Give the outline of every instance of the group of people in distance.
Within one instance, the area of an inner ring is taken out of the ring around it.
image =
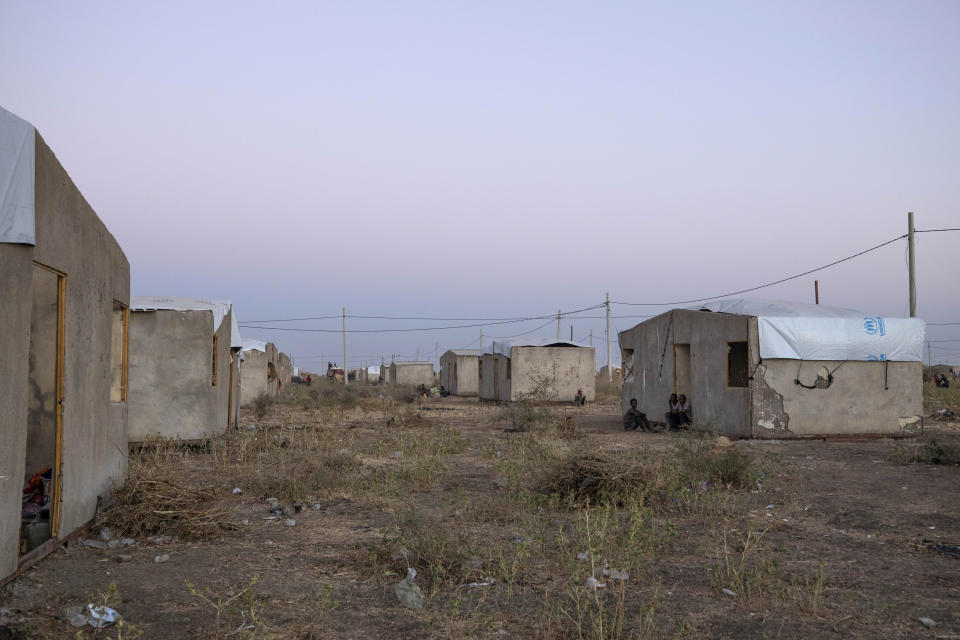
[[[684,429],[692,422],[692,413],[690,405],[685,395],[673,393],[669,399],[669,409],[665,414],[665,420],[670,430],[677,431]],[[654,427],[648,420],[646,415],[638,410],[637,400],[633,397],[630,401],[630,407],[623,417],[624,430],[636,431],[639,427],[640,431],[659,432],[663,430],[660,426]]]

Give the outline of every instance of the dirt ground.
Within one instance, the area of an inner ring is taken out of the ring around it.
[[[960,638],[960,466],[905,464],[902,458],[932,439],[960,447],[960,424],[929,421],[922,437],[901,441],[738,441],[732,445],[763,468],[745,489],[703,486],[708,506],[677,509],[569,509],[536,493],[536,477],[555,459],[582,451],[637,452],[666,459],[676,449],[677,434],[623,432],[615,403],[556,409],[561,419],[569,415],[585,436],[556,444],[507,431],[509,416],[502,409],[463,399],[443,399],[399,409],[351,409],[331,413],[288,405],[272,406],[265,418],[241,413],[239,437],[274,442],[300,438],[321,422],[332,449],[317,449],[316,465],[334,465],[335,455],[356,456],[357,469],[310,487],[284,489],[278,497],[290,514],[276,516],[267,502],[270,478],[305,473],[290,457],[246,483],[234,449],[182,451],[161,463],[186,485],[222,491],[232,525],[210,540],[157,543],[140,536],[133,545],[101,550],[70,542],[0,591],[0,638],[136,638],[568,638]],[[105,601],[122,614],[125,624],[94,632],[69,625],[66,609]],[[406,564],[416,565],[426,604],[419,611],[401,607],[393,590]],[[593,572],[603,561],[594,548],[632,567],[624,581]],[[445,438],[463,439],[447,453],[421,453]],[[443,428],[414,447],[402,433]],[[608,585],[594,592],[585,585],[592,574]],[[393,413],[412,426],[399,431]],[[524,448],[542,447],[535,457]]]

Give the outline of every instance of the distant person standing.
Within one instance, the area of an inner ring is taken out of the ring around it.
[[[582,389],[578,389],[574,399],[575,406],[584,406],[586,401],[586,397],[583,393]]]

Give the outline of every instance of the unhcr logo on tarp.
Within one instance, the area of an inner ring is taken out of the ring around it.
[[[869,317],[864,319],[864,326],[865,332],[869,335],[877,335],[886,336],[884,319],[881,317]]]
[[[869,361],[872,361],[877,362],[875,361],[883,362],[887,360],[886,354],[880,354],[879,356],[875,355],[869,355],[865,358]]]

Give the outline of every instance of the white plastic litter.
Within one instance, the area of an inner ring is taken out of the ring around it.
[[[892,318],[844,308],[774,300],[741,298],[717,301],[696,306],[692,309],[757,317],[758,321],[760,358],[766,358],[839,361],[922,361],[925,337],[925,322],[916,318]]]
[[[114,623],[118,618],[118,614],[115,610],[105,606],[99,605],[95,605],[91,603],[87,605],[88,624],[96,629],[100,629]]]
[[[737,593],[732,590],[727,588],[722,588],[722,592],[732,597],[736,597]]]
[[[242,490],[239,487],[235,487],[232,491],[233,494],[238,495],[242,494]]]
[[[419,587],[414,582],[417,572],[412,568],[408,568],[408,572],[406,577],[394,586],[395,595],[403,606],[412,609],[420,609],[423,607],[424,597]]]
[[[591,576],[587,578],[586,582],[586,586],[588,590],[593,591],[606,587],[606,584],[600,582],[595,578]]]

